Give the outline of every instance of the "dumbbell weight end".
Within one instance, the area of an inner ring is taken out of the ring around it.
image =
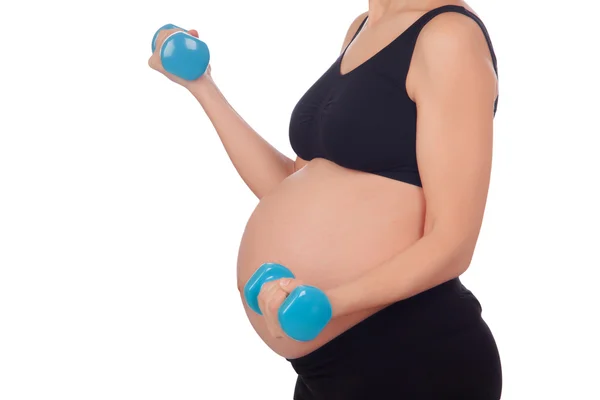
[[[208,47],[204,42],[182,30],[183,31],[176,31],[165,39],[160,48],[160,56],[163,67],[166,71],[182,79],[189,81],[193,81],[201,77],[207,70],[210,60],[210,53]],[[152,42],[152,51],[156,51],[156,40],[160,31],[167,29],[183,29],[172,24],[166,24],[157,31],[154,36]]]

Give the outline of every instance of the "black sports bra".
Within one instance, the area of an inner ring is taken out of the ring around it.
[[[411,184],[421,186],[416,153],[416,135],[417,113],[416,105],[407,93],[405,83],[417,37],[424,26],[436,16],[445,12],[457,12],[473,18],[483,30],[491,52],[494,68],[497,74],[497,62],[489,35],[482,21],[474,14],[462,6],[448,5],[429,10],[390,43],[368,60],[343,76],[340,71],[341,62],[348,46],[333,64],[300,99],[292,112],[289,130],[289,137],[292,148],[299,157],[308,161],[317,158],[324,158],[346,168],[368,172]],[[350,42],[354,40],[365,23],[366,17]],[[497,97],[494,106],[494,114],[497,107]]]

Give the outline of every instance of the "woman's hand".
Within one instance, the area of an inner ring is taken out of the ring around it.
[[[268,282],[263,285],[258,296],[258,304],[265,320],[269,331],[272,336],[276,338],[282,338],[286,336],[281,328],[278,317],[278,312],[280,307],[287,297],[294,289],[302,284],[302,282],[296,279],[283,278],[283,279]]]
[[[179,31],[183,31],[180,29],[167,29],[160,31],[156,39],[156,43],[155,50],[151,57],[149,58],[148,63],[151,68],[161,73],[174,82],[188,89],[205,81],[212,79],[211,74],[211,66],[209,64],[205,73],[201,77],[194,81],[187,81],[167,72],[163,67],[161,62],[160,53],[163,42],[173,33]],[[198,32],[195,30],[190,30],[186,32],[198,39]]]

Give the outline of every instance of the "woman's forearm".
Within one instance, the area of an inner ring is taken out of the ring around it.
[[[469,267],[473,253],[473,240],[461,240],[459,235],[449,235],[434,232],[424,236],[408,248],[353,281],[336,288],[331,289],[328,294],[336,317],[342,316],[364,310],[384,306],[406,299],[460,275]]]
[[[254,194],[259,198],[263,197],[288,176],[294,172],[294,161],[282,154],[257,133],[231,106],[211,78],[207,78],[197,85],[189,88],[190,92],[200,103],[214,127],[229,157],[240,176]]]

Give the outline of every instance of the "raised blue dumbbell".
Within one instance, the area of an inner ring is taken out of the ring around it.
[[[282,329],[286,335],[295,340],[304,342],[312,340],[317,337],[330,320],[332,315],[332,311],[330,303],[324,292],[313,286],[302,285],[297,287],[291,292],[278,310],[278,318]],[[244,288],[244,296],[249,307],[255,312],[262,315],[258,303],[258,298],[262,285],[267,282],[284,278],[294,278],[292,272],[282,265],[274,263],[265,263],[257,270],[248,281]]]
[[[185,30],[175,32],[167,37],[162,44],[160,50],[160,56],[163,67],[168,72],[184,80],[193,81],[201,77],[207,70],[210,60],[210,53],[207,45],[197,38],[189,34]],[[171,24],[166,24],[155,32],[152,42],[152,52],[156,51],[156,42],[158,35],[162,30],[169,29],[183,29]]]

